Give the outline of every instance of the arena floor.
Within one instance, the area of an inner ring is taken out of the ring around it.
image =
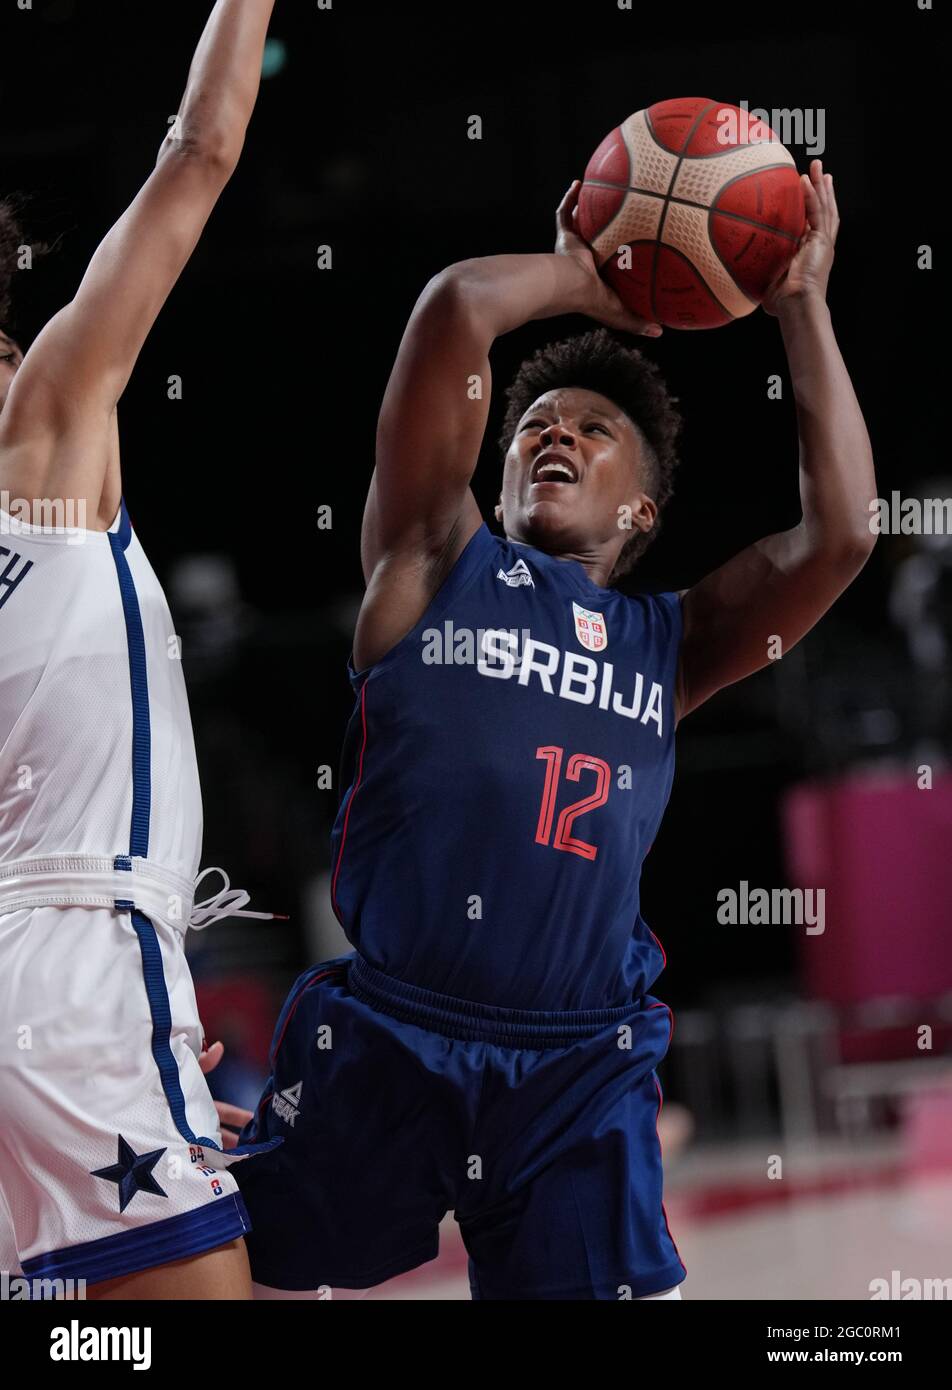
[[[952,1247],[952,1173],[916,1174],[909,1171],[895,1145],[865,1146],[860,1151],[837,1144],[810,1146],[786,1158],[783,1180],[764,1179],[769,1144],[748,1147],[711,1148],[686,1153],[668,1167],[665,1204],[671,1230],[689,1274],[681,1289],[684,1300],[871,1300],[874,1280],[950,1278],[949,1252]],[[454,1219],[448,1215],[441,1229],[440,1258],[362,1295],[367,1300],[468,1300],[467,1259]]]

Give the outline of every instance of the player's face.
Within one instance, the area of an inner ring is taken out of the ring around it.
[[[0,411],[3,408],[10,386],[22,360],[22,354],[16,344],[0,331]]]
[[[508,537],[552,553],[590,559],[615,558],[636,527],[647,531],[653,523],[658,509],[645,492],[641,444],[634,424],[615,403],[595,391],[568,387],[541,395],[523,416],[506,457],[502,489],[501,515]]]

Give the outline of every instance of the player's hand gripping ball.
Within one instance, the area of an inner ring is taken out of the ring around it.
[[[577,230],[591,247],[601,273],[630,311],[654,322],[683,329],[714,328],[751,313],[784,275],[808,230],[803,183],[791,155],[768,125],[738,107],[701,98],[662,101],[630,116],[601,142],[586,168],[578,203]]]

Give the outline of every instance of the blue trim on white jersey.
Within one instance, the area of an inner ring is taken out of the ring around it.
[[[116,532],[111,534],[116,534],[123,551],[128,548],[132,535],[131,522],[123,496],[120,500],[120,516],[119,525]]]
[[[123,498],[118,531],[108,533],[116,567],[124,613],[129,654],[133,719],[132,800],[133,804],[129,854],[114,856],[115,869],[132,872],[132,856],[147,857],[151,806],[151,732],[145,640],[135,583],[125,553],[131,539],[131,523]],[[174,1124],[179,1134],[188,1141],[221,1153],[222,1147],[209,1137],[195,1135],[188,1122],[178,1065],[171,1047],[171,1010],[158,938],[151,920],[137,908],[132,898],[115,899],[116,910],[128,911],[139,942],[143,965],[143,974],[153,1027],[151,1048]],[[228,1152],[235,1158],[267,1151],[284,1141],[280,1138],[265,1144],[243,1145]]]
[[[139,1227],[37,1256],[21,1262],[25,1278],[59,1278],[84,1279],[90,1284],[116,1278],[205,1252],[244,1235],[251,1230],[251,1222],[240,1193],[232,1193],[184,1213]]]
[[[131,922],[138,938],[143,962],[143,973],[153,1026],[151,1047],[176,1129],[190,1143],[220,1151],[220,1144],[205,1136],[196,1136],[189,1125],[177,1062],[171,1048],[171,1009],[165,980],[160,946],[154,925],[142,912],[134,908],[130,912]]]
[[[123,498],[119,530],[107,533],[116,567],[126,627],[133,713],[132,812],[129,856],[115,856],[115,869],[132,871],[131,856],[147,857],[151,803],[151,731],[144,632],[134,580],[125,553],[131,538],[131,524]],[[177,1062],[171,1048],[171,1010],[157,935],[151,921],[136,908],[132,899],[116,899],[116,908],[128,911],[139,941],[143,964],[143,974],[153,1027],[151,1048],[173,1120],[180,1135],[188,1141],[219,1151],[221,1147],[212,1139],[196,1136],[189,1125]]]
[[[133,717],[132,779],[133,793],[129,856],[148,857],[151,798],[151,736],[146,653],[143,625],[134,581],[125,553],[131,538],[131,523],[123,500],[119,531],[107,533],[116,567],[125,621],[129,659]]]

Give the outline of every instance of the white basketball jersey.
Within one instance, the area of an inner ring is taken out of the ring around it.
[[[68,532],[29,525],[0,513],[0,865],[71,855],[116,860],[146,860],[191,885],[198,870],[202,830],[200,787],[180,653],[164,592],[132,528],[124,504],[110,532]]]

